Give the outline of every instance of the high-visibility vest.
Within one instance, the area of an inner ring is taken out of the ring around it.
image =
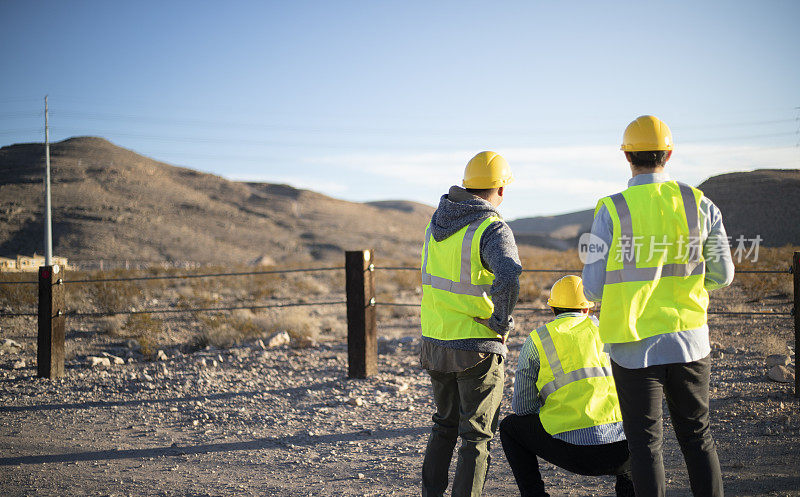
[[[622,192],[599,200],[595,215],[601,206],[606,206],[613,223],[613,233],[607,261],[600,316],[600,337],[604,343],[622,343],[638,341],[652,336],[698,328],[707,323],[708,294],[704,287],[705,263],[702,252],[699,204],[703,194],[699,189],[673,181],[632,186]]]
[[[490,296],[494,275],[483,265],[480,255],[480,246],[481,236],[488,226],[501,218],[493,216],[467,225],[446,239],[438,242],[432,237],[430,223],[426,229],[425,240],[422,253],[422,282],[423,294],[421,306],[421,327],[423,336],[440,340],[453,340],[473,338],[500,338],[498,334],[473,320],[474,316],[488,320],[494,309]]]
[[[561,316],[532,332],[531,337],[539,353],[540,367],[536,383],[542,403],[539,414],[542,425],[549,434],[554,435],[562,432],[619,422],[622,420],[617,393],[608,356],[603,351],[603,344],[599,339],[597,325],[587,316]]]

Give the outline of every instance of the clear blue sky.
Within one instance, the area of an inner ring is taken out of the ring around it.
[[[156,159],[237,179],[287,183],[350,200],[410,199],[434,205],[450,185],[459,183],[465,163],[477,151],[492,149],[507,157],[516,178],[501,209],[508,219],[591,208],[599,197],[624,188],[629,172],[619,149],[623,127],[639,114],[656,114],[671,126],[677,147],[670,165],[674,177],[694,183],[724,171],[800,167],[798,107],[800,103],[800,1],[789,1],[417,2],[408,1],[166,2],[31,2],[0,0],[0,145],[42,140],[42,98],[49,93],[53,141],[77,135],[97,135]]]

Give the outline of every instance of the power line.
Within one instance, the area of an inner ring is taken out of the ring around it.
[[[452,129],[388,128],[380,129],[373,127],[368,128],[304,126],[250,122],[219,121],[199,119],[178,119],[168,117],[105,113],[92,113],[77,111],[51,112],[54,116],[92,120],[109,121],[136,121],[148,123],[176,124],[186,126],[220,127],[225,128],[238,127],[250,129],[257,128],[289,132],[336,133],[380,134],[445,134],[450,135],[454,133],[479,134],[500,134],[516,136],[529,136],[532,132],[538,135],[545,134],[556,134],[567,133],[567,130],[541,129],[532,128],[521,131],[517,128],[511,129],[504,129],[500,128],[471,131],[460,131]],[[795,120],[791,119],[766,120],[731,123],[720,123],[673,128],[678,131],[687,130],[697,130],[781,124],[791,123]],[[619,131],[611,128],[603,129],[591,128],[577,132],[583,134],[601,134]],[[568,133],[575,134],[576,130],[572,129]]]

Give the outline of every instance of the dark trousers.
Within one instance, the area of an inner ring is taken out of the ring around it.
[[[616,491],[618,496],[633,497],[634,495],[629,473],[630,464],[628,447],[625,441],[599,445],[574,445],[555,438],[546,432],[542,425],[538,414],[519,416],[512,414],[503,419],[500,425],[500,435],[502,446],[513,473],[522,497],[537,497],[548,496],[539,469],[538,456],[568,471],[583,475],[617,475]]]
[[[422,468],[422,497],[442,497],[448,485],[448,470],[458,438],[462,438],[454,478],[452,496],[457,497],[479,497],[482,493],[490,461],[490,442],[497,428],[504,383],[505,368],[502,356],[492,354],[475,366],[462,372],[445,373],[429,370],[437,410],[432,419],[434,423],[428,442]]]
[[[694,362],[657,365],[639,369],[625,369],[612,361],[612,369],[619,397],[624,429],[631,453],[632,463],[631,471],[637,497],[660,497],[665,495],[666,487],[662,451],[662,396],[666,398],[671,420],[687,467],[692,492],[695,497],[723,497],[721,471],[715,444],[709,429],[709,392],[710,360],[709,356]]]

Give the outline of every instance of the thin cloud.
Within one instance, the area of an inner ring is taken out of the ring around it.
[[[631,173],[618,147],[584,146],[563,147],[511,148],[497,151],[505,157],[511,166],[515,179],[502,210],[508,219],[546,214],[562,213],[593,207],[598,198],[624,189]],[[476,151],[457,150],[445,152],[429,152],[417,154],[392,154],[354,153],[308,158],[308,162],[326,166],[343,174],[358,174],[372,177],[370,198],[397,198],[397,184],[404,184],[402,191],[409,199],[430,204],[450,185],[459,183],[465,164]],[[771,148],[748,146],[703,145],[688,144],[677,149],[667,169],[673,178],[695,185],[712,176],[728,172],[745,171],[761,168],[790,167],[798,165],[798,153],[795,147],[779,147]],[[360,197],[362,193],[348,192],[347,186],[335,182],[335,190],[325,187],[324,192],[347,197],[351,195]],[[297,179],[298,183],[313,189],[322,183]]]

